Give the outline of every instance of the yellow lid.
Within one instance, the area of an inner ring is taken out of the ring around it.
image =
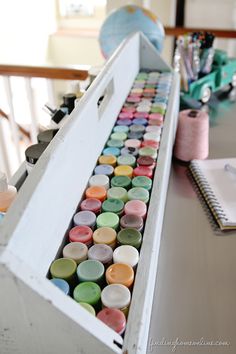
[[[117,160],[115,156],[113,155],[101,155],[98,160],[99,164],[103,164],[110,165],[114,167],[116,166],[116,160]]]
[[[115,243],[116,241],[117,234],[115,230],[113,228],[109,227],[101,227],[94,231],[93,236],[94,243],[99,244],[104,244],[111,245]]]
[[[117,166],[114,171],[115,176],[127,176],[131,178],[132,178],[133,174],[133,168],[131,166],[125,165],[119,165],[121,166]]]
[[[122,263],[116,263],[109,266],[106,271],[106,280],[108,284],[122,284],[128,287],[129,287],[133,284],[134,278],[134,273],[133,269],[130,265]]]

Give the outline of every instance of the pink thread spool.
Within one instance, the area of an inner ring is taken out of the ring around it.
[[[184,161],[190,161],[194,159],[206,159],[208,155],[209,151],[209,117],[207,113],[199,110],[184,110],[179,113],[179,119],[176,137],[175,142],[174,152],[174,156],[178,159]]]

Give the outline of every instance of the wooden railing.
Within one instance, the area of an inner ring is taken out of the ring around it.
[[[168,36],[173,36],[177,37],[177,36],[185,34],[189,32],[203,32],[205,31],[214,33],[215,37],[220,38],[231,39],[236,38],[236,31],[234,30],[225,30],[210,28],[199,28],[179,27],[170,27],[166,26],[165,29],[165,34]]]

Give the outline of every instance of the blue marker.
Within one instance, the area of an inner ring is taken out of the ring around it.
[[[52,278],[54,279],[50,279],[51,282],[61,290],[67,295],[69,295],[70,290],[69,285],[64,279],[56,278]]]

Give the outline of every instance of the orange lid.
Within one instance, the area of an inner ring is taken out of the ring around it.
[[[105,244],[110,245],[116,242],[117,233],[116,232],[113,228],[109,227],[101,227],[94,231],[93,235],[93,239],[94,243],[101,244]]]
[[[109,266],[106,271],[106,280],[108,284],[122,284],[128,287],[129,287],[133,284],[134,278],[134,273],[133,269],[130,265],[122,263],[116,263]]]
[[[99,201],[104,201],[106,198],[106,189],[102,186],[92,186],[88,188],[87,187],[85,194],[86,194],[86,198],[95,198],[101,200]]]
[[[133,168],[131,166],[127,165],[120,165],[116,167],[114,171],[115,176],[127,176],[131,178],[132,178],[133,172]]]
[[[103,164],[110,165],[114,167],[116,166],[116,160],[117,160],[115,156],[113,155],[101,155],[98,160],[99,164]]]

